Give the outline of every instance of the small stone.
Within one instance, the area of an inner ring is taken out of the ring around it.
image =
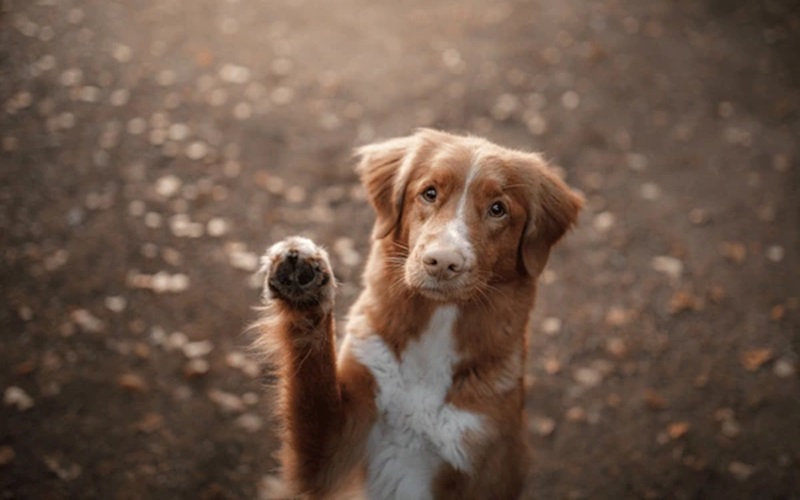
[[[520,107],[519,99],[513,94],[506,93],[500,95],[492,108],[491,113],[494,119],[498,121],[507,121]]]
[[[252,105],[246,102],[240,102],[234,107],[233,112],[233,116],[238,120],[242,121],[252,117],[253,109]]]
[[[76,68],[70,68],[61,73],[59,79],[60,83],[64,86],[75,86],[81,83],[83,79],[83,73],[80,69]]]
[[[215,389],[208,390],[208,398],[226,413],[239,413],[245,411],[245,406],[241,398],[235,394],[222,391]]]
[[[209,363],[205,359],[197,358],[188,361],[184,366],[183,370],[184,374],[187,378],[191,378],[204,375],[209,371],[210,367]]]
[[[260,399],[257,393],[253,392],[248,392],[242,395],[242,402],[249,406],[253,406],[257,404],[258,403]]]
[[[208,153],[208,147],[205,142],[199,141],[195,141],[190,144],[186,149],[185,153],[188,158],[194,160],[199,160],[205,157]]]
[[[539,436],[543,437],[547,437],[553,434],[556,426],[556,423],[554,419],[545,416],[535,415],[530,418],[529,426],[532,431]]]
[[[127,299],[122,296],[107,296],[104,301],[106,308],[113,312],[117,313],[121,313],[126,309],[127,305]]]
[[[173,175],[167,175],[157,179],[155,186],[155,190],[158,195],[164,198],[169,198],[175,195],[180,189],[182,185],[182,181],[177,177]]]
[[[156,76],[156,81],[158,85],[166,87],[171,85],[175,83],[176,79],[176,74],[173,70],[165,69],[158,72]]]
[[[690,423],[683,421],[675,422],[669,424],[666,431],[667,435],[671,440],[675,440],[680,438],[687,434],[690,428]]]
[[[247,67],[230,64],[225,64],[220,70],[219,74],[221,79],[226,82],[242,84],[248,82],[250,78],[250,71]]]
[[[728,471],[733,477],[739,481],[745,481],[756,471],[754,466],[737,461],[733,461],[729,464]]]
[[[237,418],[235,421],[235,425],[247,432],[251,433],[255,433],[261,430],[263,426],[263,422],[262,418],[257,415],[253,413],[245,413]]]
[[[166,140],[166,131],[163,129],[152,129],[148,135],[148,139],[151,144],[158,146],[163,145]]]
[[[582,367],[574,370],[573,373],[573,379],[581,385],[588,387],[596,387],[602,382],[603,376],[601,372],[593,368],[587,367]]]
[[[144,202],[140,200],[132,200],[128,206],[128,214],[134,217],[139,217],[143,216],[146,212],[146,206]]]
[[[580,95],[573,91],[568,91],[561,95],[561,102],[562,106],[566,109],[571,110],[577,109],[580,103]]]
[[[640,186],[640,196],[644,199],[649,201],[653,201],[658,199],[661,195],[661,189],[657,184],[653,183],[645,183]]]
[[[132,56],[132,50],[127,45],[121,44],[116,44],[112,50],[112,55],[117,61],[121,63],[125,63],[130,61]]]
[[[226,363],[229,367],[237,369],[241,368],[247,360],[246,356],[242,352],[234,351],[227,354],[225,358]]]
[[[557,317],[546,317],[542,322],[541,328],[544,333],[548,335],[555,335],[559,333],[562,327],[563,323],[561,319]]]
[[[70,316],[72,321],[85,333],[99,333],[105,330],[105,326],[104,322],[85,309],[79,309],[72,312]]]
[[[223,172],[226,177],[231,178],[235,178],[239,176],[241,172],[242,168],[241,163],[234,160],[230,160],[224,163]]]
[[[774,321],[778,321],[782,320],[785,315],[785,305],[780,304],[773,306],[770,310],[770,318]]]
[[[166,344],[167,349],[182,349],[188,342],[188,337],[183,332],[177,331],[170,334],[166,339],[165,346]]]
[[[80,89],[79,94],[80,99],[85,102],[94,103],[98,101],[100,97],[101,92],[99,88],[94,86],[85,86]]]
[[[284,194],[286,198],[286,200],[292,203],[301,203],[305,201],[307,195],[305,189],[299,186],[293,186],[288,188]]]
[[[773,369],[773,373],[777,376],[781,378],[787,378],[792,376],[796,374],[796,369],[795,365],[792,361],[787,358],[779,358],[774,364]]]
[[[16,455],[14,449],[10,446],[2,446],[0,449],[0,468],[8,465],[14,461]]]
[[[657,256],[652,259],[651,264],[652,269],[667,275],[674,281],[676,281],[680,278],[683,271],[683,264],[679,259],[668,256]]]
[[[543,134],[547,131],[547,122],[545,118],[540,114],[536,113],[536,114],[529,117],[528,118],[525,123],[530,133],[536,136],[539,136]]]
[[[757,371],[760,367],[773,358],[774,354],[773,350],[769,348],[760,348],[758,349],[752,349],[742,352],[739,359],[743,367],[748,371],[753,372]]]
[[[777,263],[781,262],[784,258],[785,252],[783,247],[778,245],[773,245],[768,247],[766,253],[767,258],[771,261]]]
[[[76,123],[76,119],[74,114],[69,112],[63,112],[58,115],[56,119],[59,127],[65,130],[73,128]]]
[[[121,388],[127,391],[143,393],[148,391],[148,386],[144,379],[140,376],[132,373],[122,374],[118,379],[118,383]]]
[[[146,131],[147,127],[147,121],[143,118],[137,117],[128,121],[126,128],[129,134],[134,135],[140,135]]]
[[[187,139],[190,134],[190,130],[189,126],[183,123],[175,123],[170,125],[167,131],[167,135],[170,140],[177,141],[183,141]]]
[[[606,211],[607,212],[602,212],[596,215],[593,220],[593,225],[596,230],[601,233],[607,232],[614,225],[615,219],[614,215],[610,212]]]
[[[257,270],[259,266],[259,259],[258,255],[243,248],[238,245],[230,245],[227,252],[230,265],[235,268],[246,271],[253,272]]]
[[[152,229],[156,229],[162,226],[163,222],[161,214],[154,212],[147,212],[144,216],[144,222],[145,226]]]
[[[214,237],[219,237],[225,235],[228,231],[229,227],[229,223],[223,218],[216,217],[209,220],[206,226],[206,231],[209,236]]]
[[[181,348],[183,353],[187,358],[191,359],[203,357],[213,351],[214,345],[208,340],[202,340],[204,341],[186,342]]]
[[[14,407],[19,411],[26,411],[34,406],[34,399],[26,393],[23,389],[15,386],[9,386],[4,392],[3,403],[4,401],[5,406]]]

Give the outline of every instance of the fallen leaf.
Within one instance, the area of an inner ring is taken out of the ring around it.
[[[667,434],[669,438],[673,440],[678,439],[685,435],[689,431],[690,427],[689,423],[684,421],[680,421],[672,423],[667,426]]]
[[[755,372],[763,365],[770,360],[771,360],[774,355],[772,349],[766,348],[759,349],[751,349],[743,352],[740,356],[740,361],[745,369],[751,372]]]

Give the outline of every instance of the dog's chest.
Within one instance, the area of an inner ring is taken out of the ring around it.
[[[446,403],[446,398],[451,386],[453,366],[459,360],[453,344],[453,329],[457,316],[457,309],[451,305],[437,309],[427,328],[417,340],[410,342],[398,360],[378,335],[359,340],[353,347],[358,360],[369,368],[375,378],[378,389],[376,397],[379,418],[371,432],[368,447],[368,487],[371,498],[429,498],[431,494],[431,481],[443,461],[461,470],[468,470],[470,463],[463,443],[465,433],[480,430],[480,417]]]

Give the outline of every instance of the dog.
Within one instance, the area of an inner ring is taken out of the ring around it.
[[[260,327],[260,339],[278,352],[278,415],[284,427],[279,455],[283,479],[293,495],[326,499],[356,484],[368,499],[508,499],[520,496],[528,467],[523,382],[526,358],[526,334],[536,295],[536,282],[554,245],[576,221],[584,199],[562,181],[538,154],[511,150],[481,139],[422,128],[411,135],[357,148],[358,173],[376,215],[370,252],[363,276],[363,291],[350,310],[344,340],[336,353],[333,312],[335,281],[327,252],[308,239],[293,236],[270,247],[262,259],[265,272],[264,300],[266,304]]]

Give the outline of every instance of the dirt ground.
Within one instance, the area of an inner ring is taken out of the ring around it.
[[[262,363],[248,348],[253,336],[245,332],[258,301],[257,257],[271,242],[299,232],[331,248],[341,286],[337,309],[340,320],[356,295],[372,217],[352,169],[351,147],[428,126],[483,135],[507,146],[543,151],[589,199],[580,224],[557,249],[543,278],[530,341],[529,391],[530,443],[535,454],[526,497],[609,499],[633,498],[800,499],[800,173],[800,7],[795,1],[573,0],[342,2],[215,0],[3,0],[0,16],[0,387],[0,498],[258,498],[275,466]]]

